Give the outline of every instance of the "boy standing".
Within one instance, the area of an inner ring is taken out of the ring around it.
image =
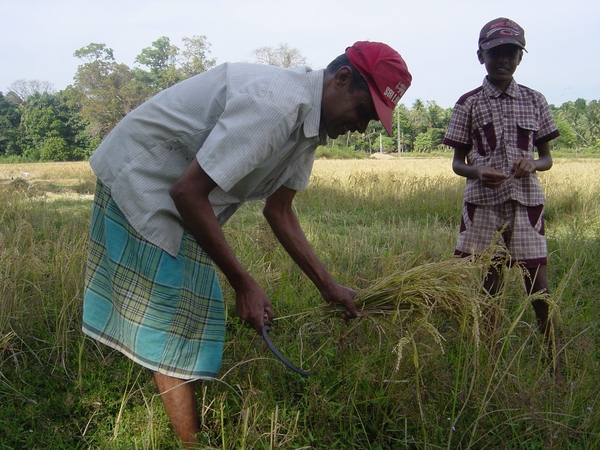
[[[453,171],[467,179],[461,225],[455,254],[461,256],[478,255],[497,242],[508,250],[509,264],[519,263],[526,270],[524,277],[528,293],[549,293],[546,267],[547,263],[547,247],[544,232],[543,206],[545,197],[536,175],[537,171],[549,170],[552,166],[549,144],[559,133],[545,98],[538,92],[516,83],[513,75],[522,59],[525,48],[524,30],[515,22],[506,18],[497,18],[483,26],[479,37],[478,60],[485,66],[487,73],[482,86],[460,97],[454,108],[444,143],[454,148]],[[549,304],[541,298],[532,302],[539,326],[551,350],[551,355],[555,356],[556,322],[549,318]],[[483,286],[491,296],[497,295],[501,286],[500,273],[502,267],[491,265]],[[553,369],[558,382],[563,381],[557,358]],[[533,157],[537,147],[538,159]]]

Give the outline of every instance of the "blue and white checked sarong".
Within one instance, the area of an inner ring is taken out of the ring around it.
[[[147,241],[132,228],[112,198],[108,188],[98,181],[94,201],[86,273],[83,312],[83,333],[119,351],[144,367],[169,376],[185,379],[214,378],[221,366],[225,329],[225,314],[221,289],[211,260],[188,232],[184,234],[177,259]]]

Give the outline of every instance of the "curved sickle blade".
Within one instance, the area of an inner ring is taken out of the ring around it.
[[[262,336],[270,350],[274,353],[275,356],[289,368],[299,374],[305,377],[309,376],[310,373],[302,369],[297,367],[284,357],[273,343],[270,338],[268,334],[269,328],[268,324],[262,327],[261,332]]]

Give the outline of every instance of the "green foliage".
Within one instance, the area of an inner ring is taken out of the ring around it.
[[[144,48],[139,55],[135,58],[135,62],[149,67],[151,71],[158,73],[167,69],[175,64],[175,58],[179,51],[179,48],[171,44],[169,38],[164,36],[153,42],[151,47]]]
[[[64,123],[60,121],[57,112],[57,99],[53,96],[45,93],[40,95],[36,94],[28,98],[27,104],[23,109],[23,114],[21,120],[29,135],[34,141],[40,141],[49,136],[60,136],[64,131]]]
[[[21,150],[18,143],[19,141],[19,126],[21,119],[21,113],[17,102],[6,97],[0,92],[0,155],[17,155],[21,153]]]
[[[565,140],[567,145],[583,148],[588,148],[593,147],[600,142],[600,101],[594,100],[589,102],[580,98],[573,102],[566,102],[558,108],[554,107],[553,111],[556,119],[562,122],[560,132],[565,131]]]
[[[117,63],[112,56],[112,49],[107,49],[104,44],[92,44],[75,52],[75,56],[88,61],[78,67],[75,77],[75,87],[81,94],[81,118],[87,123],[86,132],[91,139],[104,137],[125,115],[149,97],[149,89],[140,89],[135,79],[134,73],[124,64]],[[94,51],[89,51],[91,46]]]
[[[573,148],[576,141],[576,136],[571,126],[566,122],[562,120],[557,120],[556,123],[561,136],[551,142],[553,149],[568,149]]]
[[[58,93],[52,94],[46,92],[32,94],[24,101],[9,100],[4,102],[0,99],[0,111],[4,105],[5,116],[0,115],[0,131],[5,139],[0,138],[0,157],[16,157],[32,161],[40,159],[45,147],[47,155],[54,154],[49,159],[62,158],[59,160],[80,160],[85,158],[90,154],[89,149],[90,142],[84,132],[88,125],[79,114],[81,110],[81,98],[78,92],[70,87]],[[5,125],[3,133],[1,127]]]
[[[175,84],[182,79],[179,71],[176,67],[177,56],[179,53],[179,48],[171,44],[168,37],[163,36],[152,43],[152,46],[144,48],[139,55],[135,58],[135,62],[150,69],[146,72],[140,69],[136,71],[137,77],[145,80],[152,88],[152,90],[157,92]]]
[[[68,161],[72,159],[72,155],[70,151],[69,147],[65,140],[61,137],[50,137],[45,140],[42,149],[40,153],[40,160],[45,161]]]
[[[88,62],[103,61],[113,61],[115,60],[113,52],[113,49],[109,48],[104,44],[96,43],[90,43],[88,46],[80,48],[81,49],[75,51],[73,56],[74,56],[80,59],[87,60]]]
[[[82,94],[81,116],[88,124],[86,131],[88,138],[95,140],[102,139],[125,115],[156,93],[184,79],[207,70],[216,64],[216,60],[207,58],[210,49],[205,36],[195,36],[183,39],[185,47],[182,53],[177,46],[171,44],[168,37],[163,36],[152,43],[150,47],[144,48],[134,61],[148,70],[138,67],[132,69],[124,64],[117,63],[113,55],[113,50],[102,44],[91,44],[75,52],[74,56],[86,61],[76,69],[75,86]]]
[[[207,57],[209,56],[211,44],[207,41],[207,37],[204,35],[195,35],[190,38],[188,37],[183,37],[184,49],[181,53],[180,61],[181,67],[181,75],[183,79],[205,72],[216,65],[216,59]]]
[[[216,65],[216,60],[208,58],[210,44],[206,41],[206,36],[182,37],[185,48],[182,52],[177,46],[171,44],[169,37],[163,36],[152,43],[152,46],[144,48],[136,58],[135,62],[150,69],[133,68],[133,72],[138,83],[147,87],[149,93],[155,93],[171,86],[185,79],[208,70]]]
[[[430,134],[426,132],[427,133],[421,133],[417,135],[415,139],[414,146],[415,151],[422,152],[426,152],[432,150],[434,146],[433,141]]]

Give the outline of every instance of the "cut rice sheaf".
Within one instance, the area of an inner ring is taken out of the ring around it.
[[[412,342],[416,331],[424,331],[432,336],[443,352],[443,336],[432,323],[432,314],[441,313],[458,323],[462,330],[471,332],[476,346],[481,342],[480,327],[483,309],[488,306],[490,299],[482,291],[482,276],[484,272],[482,264],[467,258],[454,258],[447,260],[422,264],[405,270],[398,270],[390,275],[384,277],[360,292],[354,300],[361,316],[351,324],[352,329],[362,320],[369,320],[381,331],[401,336],[396,347],[398,357],[397,366],[402,358],[402,350]],[[342,309],[336,308],[335,312],[339,313]]]

